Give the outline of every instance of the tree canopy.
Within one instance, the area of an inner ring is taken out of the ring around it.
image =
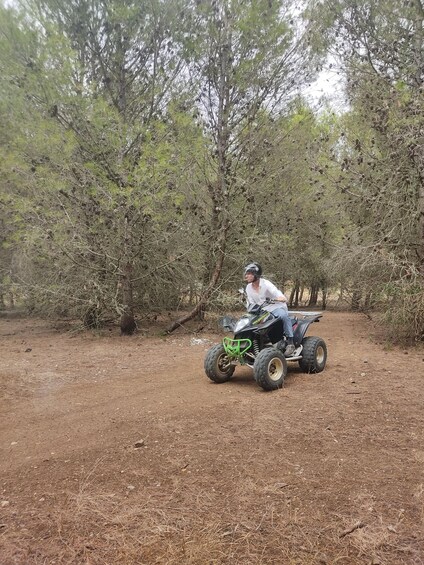
[[[397,333],[421,339],[424,322],[423,276],[424,272],[423,40],[424,11],[421,2],[310,0],[302,13],[295,2],[260,0],[151,1],[117,0],[23,0],[17,5],[0,7],[0,151],[1,307],[13,293],[31,312],[51,316],[78,316],[88,328],[119,316],[122,333],[134,332],[136,315],[142,318],[164,309],[181,311],[168,331],[211,308],[223,305],[239,284],[244,261],[259,260],[277,283],[290,293],[294,304],[306,286],[313,306],[320,291],[324,307],[329,289],[351,297],[353,307],[381,309]],[[346,80],[347,105],[341,115],[328,108],[316,113],[301,92],[313,81],[328,53],[336,58]]]

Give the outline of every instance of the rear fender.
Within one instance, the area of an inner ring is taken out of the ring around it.
[[[322,315],[323,314],[319,314],[300,320],[296,321],[298,322],[293,327],[294,342],[296,346],[300,345],[311,323],[318,322]]]

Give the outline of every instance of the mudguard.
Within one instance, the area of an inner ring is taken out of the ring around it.
[[[310,312],[288,312],[291,318],[295,317],[293,325],[293,330],[294,342],[296,346],[300,345],[305,335],[307,330],[311,323],[320,321],[318,320],[322,317],[322,313]]]

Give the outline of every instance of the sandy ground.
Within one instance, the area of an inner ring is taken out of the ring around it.
[[[390,348],[380,340],[371,322],[361,314],[328,312],[308,333],[325,338],[329,352],[327,369],[319,375],[302,374],[296,365],[290,370],[283,389],[266,393],[256,385],[248,368],[238,368],[230,382],[219,385],[209,381],[203,371],[205,351],[222,338],[218,333],[181,331],[165,338],[159,336],[160,325],[129,338],[119,337],[116,331],[81,334],[38,320],[0,318],[0,565],[69,564],[99,565],[168,564],[391,565],[424,563],[424,348]]]

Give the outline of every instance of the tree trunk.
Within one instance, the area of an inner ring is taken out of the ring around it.
[[[300,286],[298,281],[295,281],[295,283],[292,289],[290,296],[289,302],[289,306],[297,308],[299,304],[299,294]]]
[[[323,287],[322,290],[322,309],[325,310],[326,310],[327,304],[327,297],[328,291],[326,287]]]
[[[166,329],[166,333],[171,333],[176,329],[184,325],[188,321],[194,318],[204,309],[220,278],[225,255],[226,231],[224,226],[219,239],[221,243],[219,254],[215,264],[215,268],[208,286],[204,291],[197,305],[188,313],[175,321]]]
[[[217,81],[216,151],[217,157],[217,182],[207,184],[211,200],[211,217],[209,245],[205,257],[205,280],[210,272],[209,282],[203,292],[199,302],[189,313],[172,323],[166,330],[168,334],[195,317],[203,315],[208,302],[220,278],[224,261],[229,223],[229,179],[231,175],[228,158],[229,142],[229,131],[228,124],[231,106],[230,95],[231,74],[230,51],[230,31],[228,18],[226,6],[222,13],[222,20],[217,30],[219,37],[219,43],[217,47],[218,67],[217,65],[218,77],[209,77],[212,82]],[[211,101],[211,107],[215,107],[215,103]]]
[[[317,305],[318,297],[318,292],[319,288],[316,284],[312,285],[310,292],[310,297],[309,301],[308,306],[315,306]]]
[[[123,310],[121,316],[120,326],[121,330],[121,335],[132,335],[136,328],[133,309],[133,296],[132,273],[133,266],[131,262],[127,262],[124,267],[124,272],[121,278],[121,286]]]
[[[418,197],[419,226],[418,241],[418,247],[417,252],[419,260],[419,269],[420,273],[424,278],[424,154],[422,144],[417,144],[414,153],[414,161],[419,173],[420,183]],[[414,44],[415,74],[415,81],[417,89],[421,91],[423,83],[423,60],[424,38],[423,21],[424,23],[424,8],[421,0],[414,0],[414,6],[416,11],[416,15],[414,25],[414,35],[415,39]]]
[[[364,310],[370,310],[372,307],[372,302],[373,297],[371,289],[370,291],[368,291],[365,297],[364,304]]]
[[[291,307],[294,301],[295,290],[295,286],[294,286],[291,291],[288,303],[289,303],[290,308]]]
[[[351,304],[351,308],[356,311],[360,309],[361,291],[357,290],[354,290],[353,292]]]

